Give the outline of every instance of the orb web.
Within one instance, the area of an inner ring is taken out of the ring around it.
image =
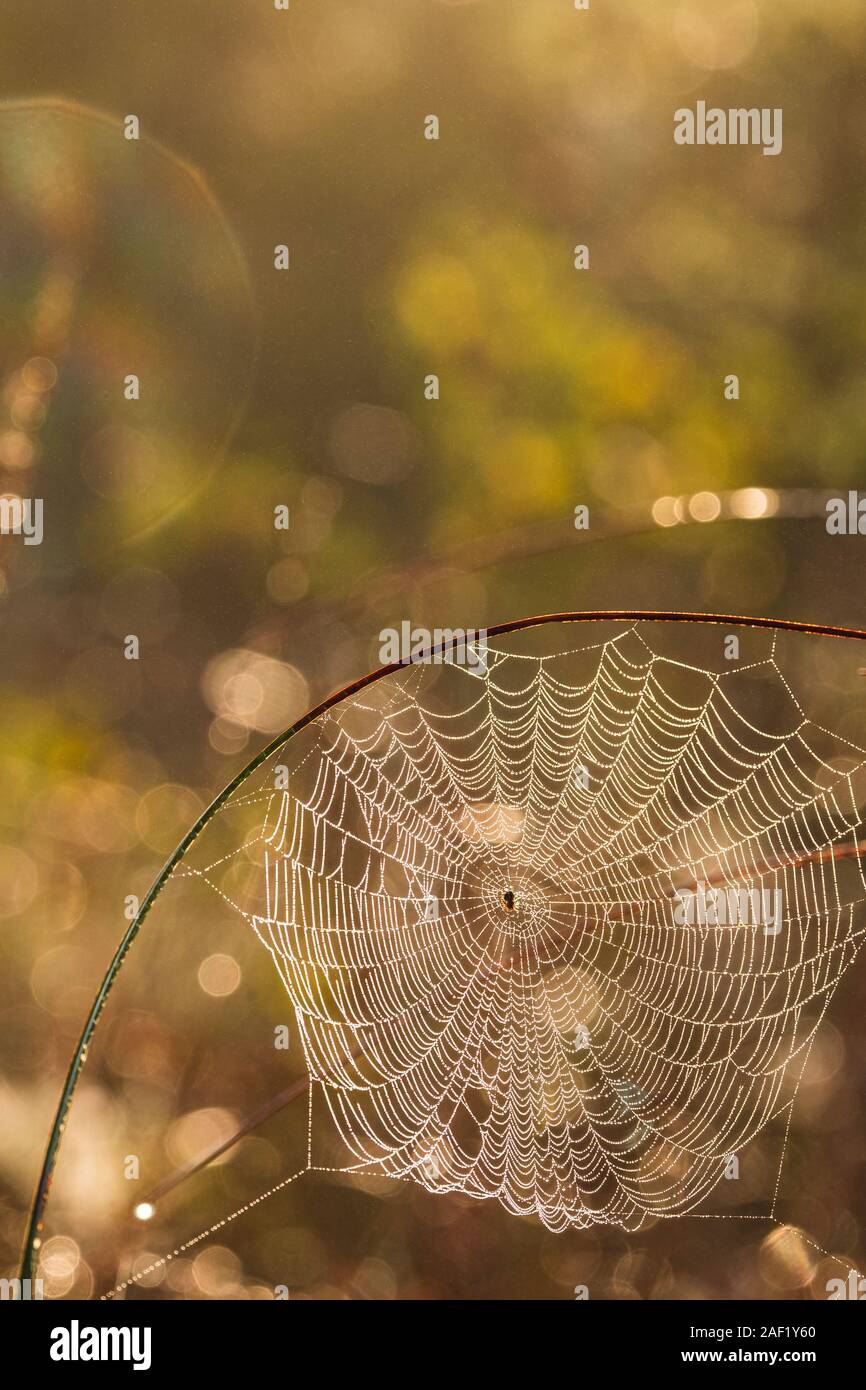
[[[864,752],[807,720],[771,654],[746,670],[717,673],[657,654],[635,627],[609,641],[546,657],[490,647],[484,668],[411,666],[332,709],[276,755],[285,785],[276,788],[273,766],[243,800],[261,810],[259,904],[239,908],[270,953],[293,1006],[310,1077],[310,1168],[322,1114],[348,1151],[346,1167],[414,1181],[433,1191],[497,1200],[512,1213],[536,1216],[553,1231],[604,1223],[636,1230],[645,1219],[702,1210],[731,1160],[772,1121],[788,1118],[813,1038],[837,983],[863,943],[864,878],[858,843]],[[684,921],[683,903],[703,903]]]

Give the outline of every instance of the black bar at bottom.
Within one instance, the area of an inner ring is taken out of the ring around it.
[[[566,1373],[583,1382],[607,1368],[618,1384],[630,1370],[645,1376],[675,1372],[701,1375],[708,1366],[731,1370],[759,1366],[772,1375],[806,1367],[825,1381],[830,1373],[857,1364],[865,1326],[860,1310],[835,1301],[689,1303],[574,1301],[504,1305],[506,1320],[500,1323],[497,1304],[401,1303],[385,1311],[298,1300],[269,1302],[171,1302],[151,1300],[96,1302],[5,1302],[0,1307],[5,1356],[52,1382],[80,1374],[98,1378],[101,1372],[211,1376],[221,1386],[241,1376],[332,1377],[339,1352],[350,1374],[413,1386],[419,1371],[449,1376],[457,1372],[465,1385],[475,1360],[488,1390],[491,1366],[503,1360],[514,1377],[518,1361],[533,1369],[533,1390],[547,1363],[558,1377]]]

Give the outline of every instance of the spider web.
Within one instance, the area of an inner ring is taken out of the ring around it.
[[[309,1168],[314,1168],[319,1103],[348,1153],[345,1168],[416,1181],[429,1190],[497,1200],[510,1212],[535,1215],[553,1231],[602,1223],[635,1230],[649,1217],[677,1216],[702,1206],[734,1157],[773,1120],[788,1121],[809,1049],[836,985],[862,945],[865,886],[857,839],[864,820],[857,791],[866,755],[807,719],[771,656],[720,674],[657,654],[635,627],[604,643],[539,657],[490,647],[484,668],[411,666],[333,709],[280,750],[266,783],[241,799],[260,809],[259,905],[243,913],[271,954],[293,1005],[310,1079]],[[700,891],[717,912],[683,924],[677,906]],[[779,921],[732,909],[734,904],[778,903]]]

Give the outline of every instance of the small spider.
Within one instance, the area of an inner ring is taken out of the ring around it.
[[[500,895],[500,902],[506,912],[517,912],[519,909],[518,901],[515,894],[512,889],[506,889]]]

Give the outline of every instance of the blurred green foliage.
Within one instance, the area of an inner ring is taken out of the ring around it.
[[[701,606],[857,623],[865,620],[857,540],[829,542],[814,504],[811,517],[658,528],[651,519],[656,498],[751,487],[843,491],[859,482],[866,439],[863,8],[856,0],[660,0],[574,10],[567,0],[295,0],[285,15],[264,1],[5,0],[0,17],[0,94],[7,103],[63,98],[47,122],[0,109],[0,167],[14,213],[0,227],[0,459],[3,488],[47,497],[46,544],[23,552],[17,537],[2,537],[3,837],[27,891],[4,896],[0,1014],[14,1134],[5,1144],[1,1240],[11,1263],[57,1088],[82,1016],[120,933],[124,897],[145,891],[172,834],[259,746],[262,728],[207,676],[221,653],[263,653],[292,668],[284,719],[375,663],[378,628],[403,619],[473,627],[543,609]],[[672,142],[674,108],[697,100],[784,108],[784,153],[775,160],[744,148],[682,149]],[[611,1287],[655,1287],[617,1237],[607,1251]],[[701,1246],[682,1285],[664,1255],[659,1287],[720,1292],[700,1279]],[[191,1046],[206,1044],[207,1000],[190,996],[185,1026]],[[56,387],[32,392],[22,372],[44,358],[56,366]],[[578,547],[569,521],[577,503],[589,504],[596,532]],[[146,799],[164,787],[176,813],[155,831]],[[120,655],[125,633],[141,633],[144,658],[135,670]],[[145,386],[132,422],[121,384],[135,370]],[[132,111],[142,120],[141,145],[123,142],[119,118]],[[562,1288],[586,1266],[551,1254]],[[291,270],[274,271],[274,246],[290,246]],[[440,116],[440,141],[423,140],[426,114]],[[496,1246],[474,1213],[476,1251]],[[741,400],[724,400],[723,380],[739,374]],[[290,506],[290,530],[273,529],[276,505]],[[574,270],[575,245],[590,247],[590,269]],[[439,376],[440,400],[424,399],[427,374]],[[427,1292],[448,1292],[443,1270],[431,1273]]]

